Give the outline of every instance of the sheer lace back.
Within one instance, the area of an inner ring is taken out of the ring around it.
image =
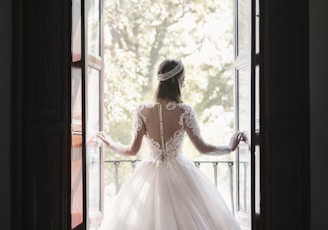
[[[231,152],[231,148],[228,146],[219,146],[208,144],[201,138],[199,126],[194,112],[189,105],[182,103],[168,102],[170,103],[164,104],[154,103],[141,105],[137,110],[136,119],[134,123],[135,127],[134,140],[141,139],[137,137],[145,136],[151,151],[150,152],[155,159],[161,160],[174,159],[179,156],[182,151],[182,146],[184,139],[185,133],[187,133],[191,141],[200,153],[204,153],[214,155],[226,154]],[[124,146],[120,147],[119,145],[112,145],[112,148],[118,152],[123,152]]]
[[[164,104],[157,103],[145,105],[140,108],[139,116],[140,116],[145,127],[146,132],[145,133],[146,139],[150,148],[152,156],[156,159],[165,160],[176,158],[178,154],[182,151],[182,146],[184,138],[185,131],[184,126],[184,117],[186,108],[180,103],[168,102],[170,103]]]

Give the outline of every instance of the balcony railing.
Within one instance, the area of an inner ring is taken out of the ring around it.
[[[234,206],[235,208],[234,201],[234,161],[204,161],[202,160],[198,161],[194,161],[195,166],[211,179],[216,187],[218,187],[219,182],[221,178],[219,177],[228,177],[229,195],[224,197],[223,197],[228,205],[231,209],[232,213],[235,213]],[[107,167],[107,165],[113,167],[114,173],[113,181],[109,182],[115,184],[115,191],[117,195],[120,189],[120,184],[124,183],[124,181],[120,181],[120,170],[121,165],[126,164],[130,165],[131,173],[132,173],[140,160],[106,160],[105,163]],[[226,171],[224,174],[218,173],[219,169]],[[243,168],[247,167],[246,163],[240,163],[245,167]],[[244,174],[244,181],[246,181],[246,174]],[[246,194],[245,190],[243,194]],[[212,165],[212,169],[210,169],[211,167]]]

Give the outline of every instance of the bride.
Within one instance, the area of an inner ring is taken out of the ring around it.
[[[109,148],[118,153],[129,156],[137,154],[141,146],[143,138],[147,141],[150,153],[148,159],[141,162],[122,188],[115,199],[108,216],[105,216],[100,229],[105,230],[230,230],[235,230],[240,228],[214,184],[190,161],[183,156],[182,147],[185,134],[187,134],[196,149],[203,154],[218,155],[229,154],[236,149],[240,141],[246,140],[246,136],[241,132],[235,132],[231,138],[228,146],[219,146],[208,144],[202,138],[195,114],[192,108],[181,101],[181,89],[184,83],[184,66],[180,59],[167,59],[162,62],[158,69],[158,86],[154,103],[140,105],[137,109],[135,114],[133,138],[130,145],[124,145],[114,141],[107,135],[103,133],[96,134]]]

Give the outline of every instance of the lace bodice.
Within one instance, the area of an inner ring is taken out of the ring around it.
[[[160,103],[143,105],[139,107],[137,115],[137,119],[136,130],[140,130],[143,124],[146,126],[145,137],[146,140],[150,149],[150,153],[153,158],[163,161],[176,158],[179,153],[181,155],[185,132],[185,128],[186,120],[191,120],[187,118],[192,113],[187,112],[191,108],[181,103],[170,102],[165,105],[161,105]],[[155,137],[151,136],[154,130],[150,130],[149,123],[149,119],[153,119],[157,120],[157,118],[146,116],[152,114],[145,110],[157,110],[158,115],[159,129],[157,131],[159,135],[154,135]],[[166,111],[169,111],[176,116],[170,117],[165,116]],[[170,133],[165,130],[170,129],[174,126],[174,131]],[[198,129],[195,122],[192,129]]]
[[[141,105],[137,108],[134,119],[133,143],[129,146],[122,145],[118,143],[111,143],[111,148],[115,151],[121,153],[129,151],[139,144],[144,136],[150,150],[150,156],[156,160],[165,161],[177,158],[182,152],[182,148],[185,134],[187,133],[192,142],[200,152],[214,155],[230,153],[231,149],[226,146],[216,146],[208,144],[202,139],[195,113],[189,105],[182,103],[170,102],[166,104],[154,103]]]

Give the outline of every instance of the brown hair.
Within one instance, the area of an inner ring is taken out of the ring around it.
[[[180,77],[184,74],[184,67],[182,70],[172,77],[164,81],[159,81],[157,89],[155,96],[156,99],[167,99],[172,100],[179,103],[182,102],[181,97],[181,91],[179,81]],[[157,73],[158,74],[166,73],[176,67],[179,63],[176,59],[167,59],[162,62],[159,66]]]

